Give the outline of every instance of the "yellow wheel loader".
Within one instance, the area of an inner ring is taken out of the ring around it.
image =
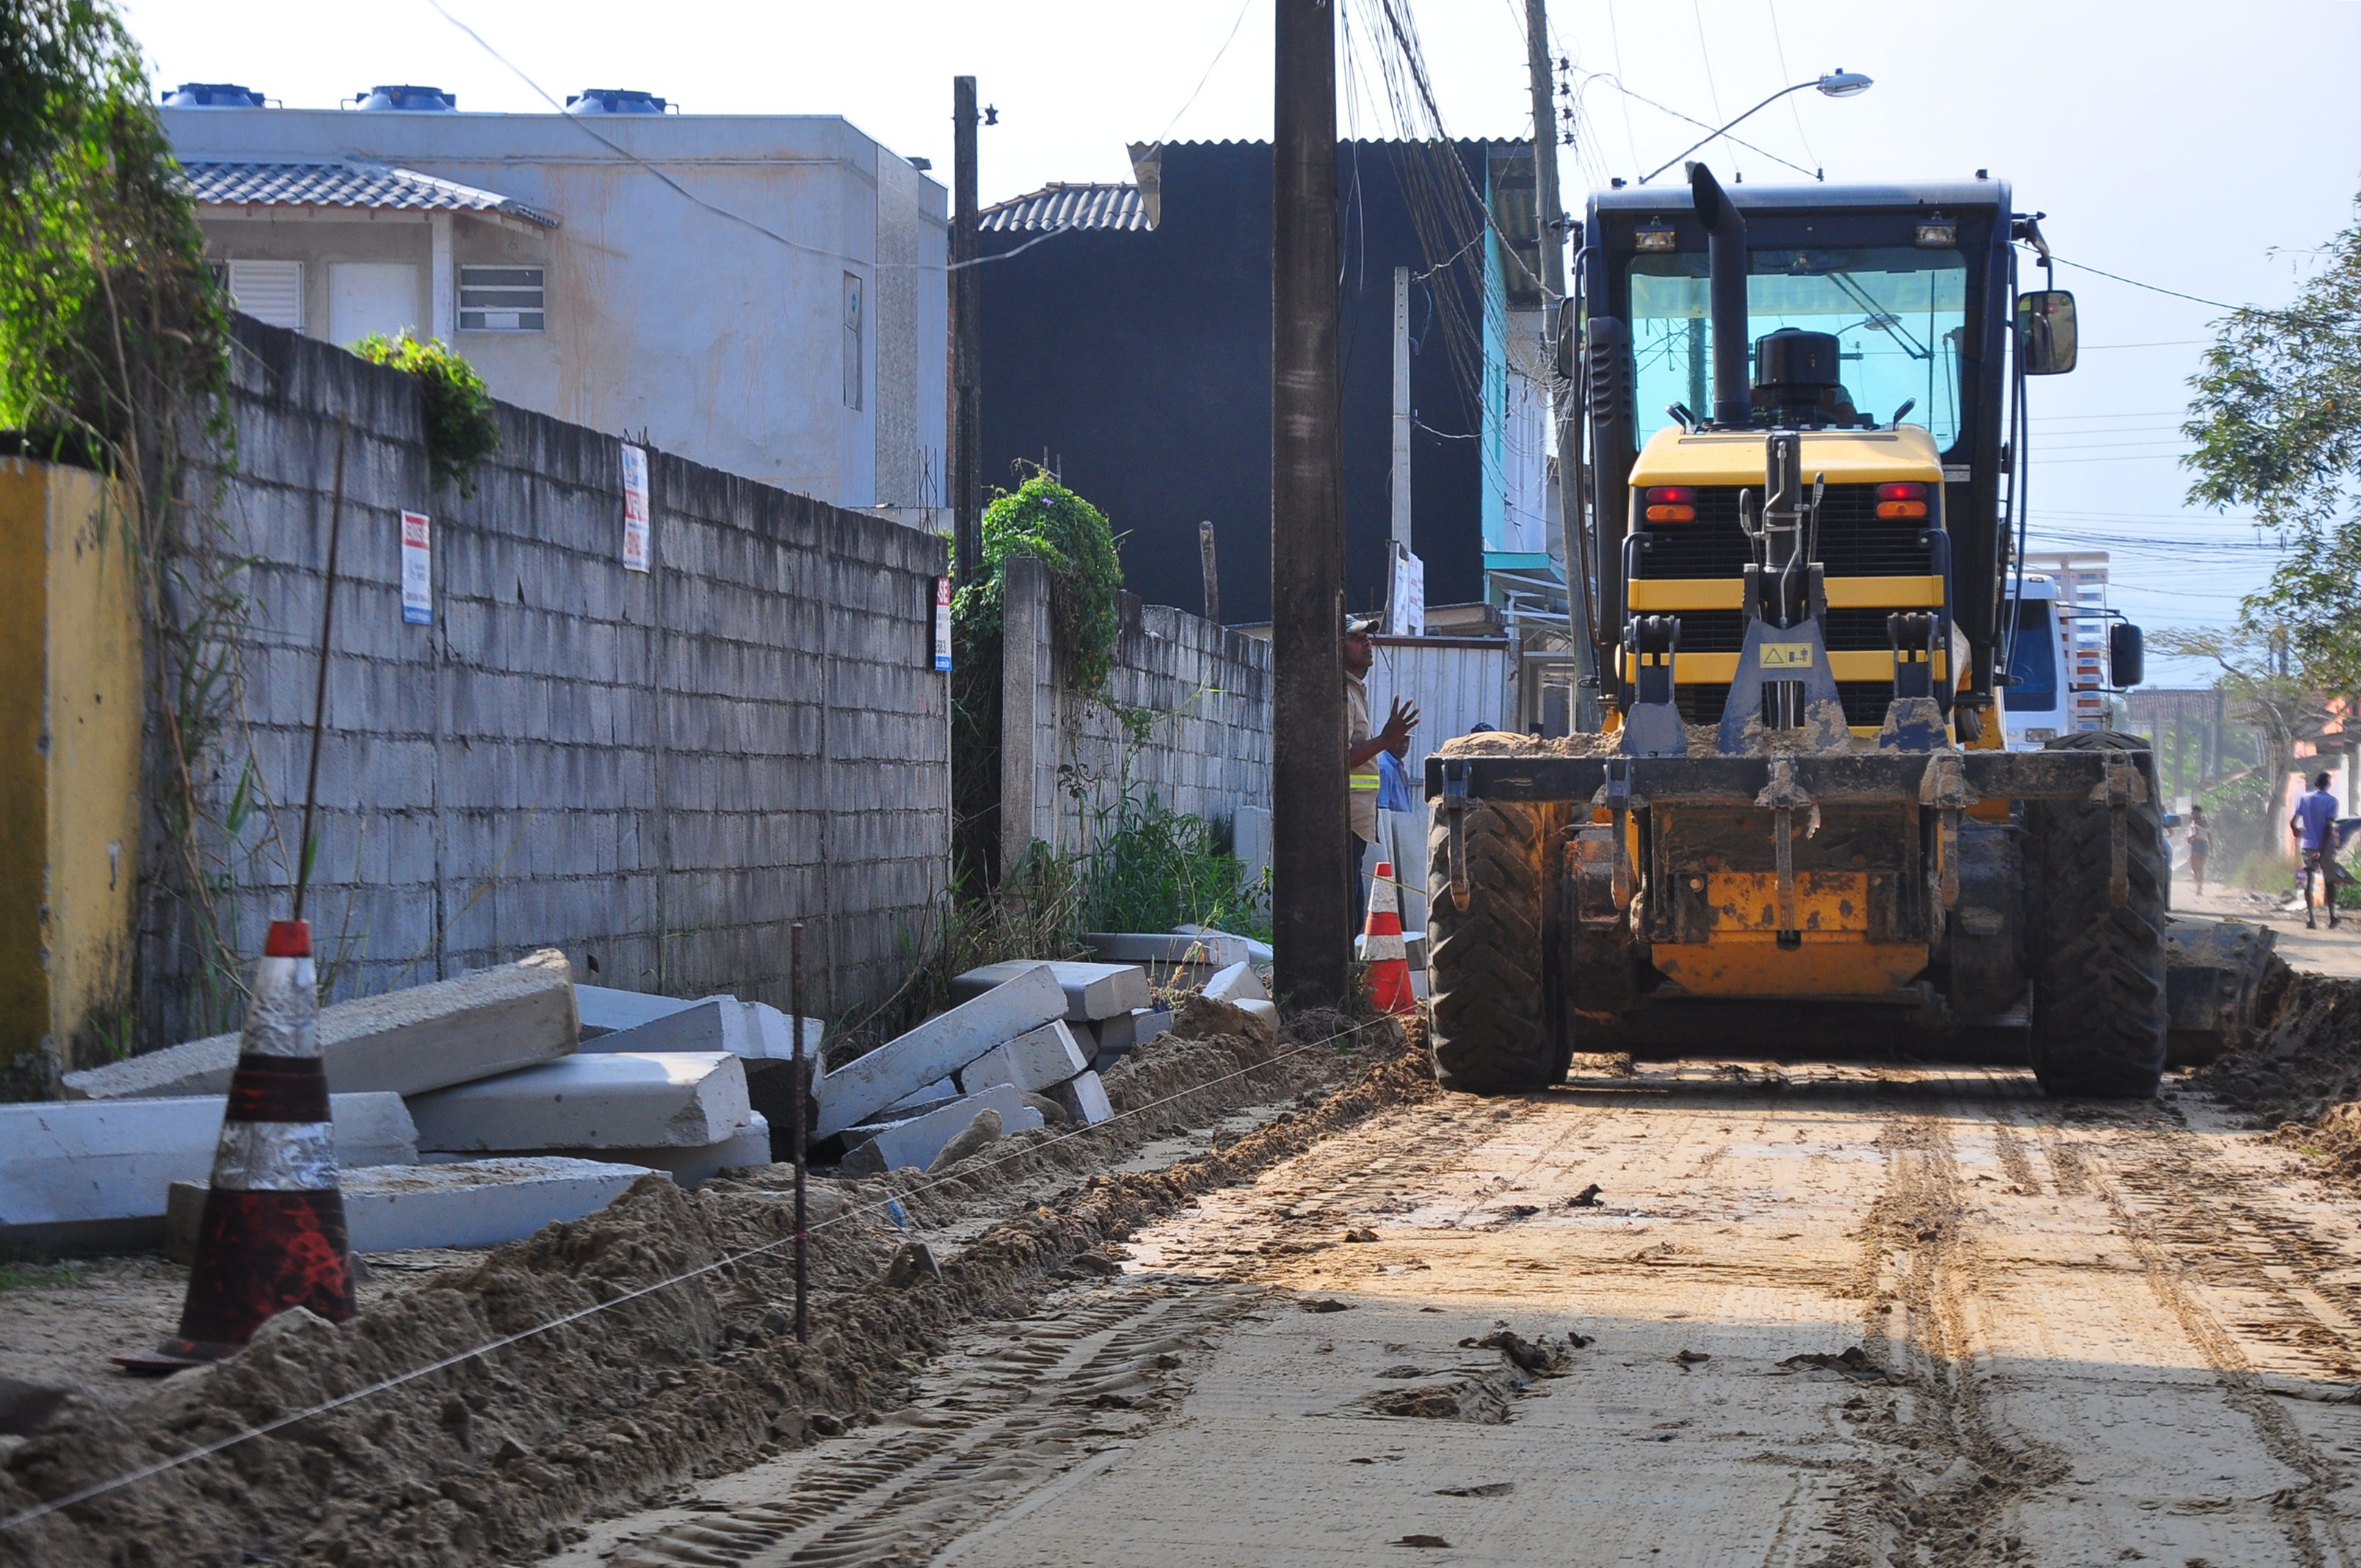
[[[1587,579],[1604,725],[1553,742],[1473,736],[1429,757],[1432,1044],[1439,1080],[1478,1092],[1526,1090],[1557,1080],[1576,1050],[1816,1051],[1850,1043],[1939,1051],[1945,1037],[2015,1036],[2050,1093],[2134,1098],[2154,1092],[2172,1041],[2199,1055],[2250,1026],[2270,959],[2267,930],[2212,927],[2175,962],[2167,911],[2169,866],[2153,757],[2137,738],[2104,731],[2063,735],[2038,752],[2004,750],[2003,717],[2015,624],[2008,584],[2024,545],[2026,378],[2073,367],[2076,316],[2069,294],[2016,289],[2019,244],[2048,260],[2036,217],[2015,214],[2004,181],[1727,191],[1695,163],[1687,185],[1595,193],[1581,233],[1578,291],[1560,328],[1564,364],[1577,389],[1583,527],[1570,529],[1569,568]],[[2111,628],[2114,685],[2139,680],[2138,629]]]

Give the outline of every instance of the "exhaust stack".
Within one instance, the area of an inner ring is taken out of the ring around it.
[[[1709,233],[1709,304],[1712,321],[1713,424],[1743,429],[1752,422],[1752,379],[1748,366],[1747,227],[1744,218],[1708,167],[1699,161],[1688,164],[1695,213]]]

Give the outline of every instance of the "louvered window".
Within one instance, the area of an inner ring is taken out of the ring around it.
[[[302,331],[304,325],[302,262],[287,260],[231,259],[226,266],[225,284],[236,309],[269,324]]]
[[[459,268],[458,328],[470,331],[544,331],[545,323],[545,269],[540,267],[465,266]]]

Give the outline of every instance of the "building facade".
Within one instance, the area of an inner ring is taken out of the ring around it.
[[[1214,523],[1220,620],[1238,626],[1269,620],[1272,153],[1266,142],[1134,148],[1135,183],[1052,186],[989,208],[983,217],[982,402],[986,486],[1014,484],[1029,464],[1047,466],[1107,513],[1121,539],[1127,587],[1146,599],[1203,611],[1200,522]],[[1521,144],[1346,142],[1338,148],[1347,606],[1359,610],[1386,606],[1392,542],[1402,539],[1422,560],[1427,604],[1501,602],[1503,582],[1529,576],[1545,591],[1552,579],[1547,395],[1531,147]]]
[[[635,435],[696,461],[844,507],[925,508],[943,501],[948,334],[948,192],[924,170],[835,116],[677,115],[646,94],[590,92],[562,115],[462,113],[432,88],[379,88],[359,109],[272,109],[242,90],[185,88],[170,95],[160,115],[197,199],[207,248],[241,311],[344,346],[369,333],[410,331],[450,343],[478,368],[495,396],[577,424]]]

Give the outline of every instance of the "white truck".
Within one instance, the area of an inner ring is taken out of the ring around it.
[[[2008,684],[2002,694],[2005,740],[2010,751],[2038,751],[2058,736],[2118,727],[2120,702],[2107,688],[2116,683],[2110,669],[2110,614],[2106,602],[2107,556],[2103,552],[2027,553],[2022,585],[2013,584],[2014,630]]]

